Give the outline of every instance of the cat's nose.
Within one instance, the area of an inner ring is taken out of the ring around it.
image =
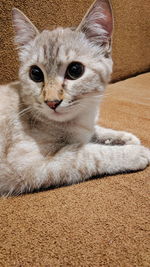
[[[50,107],[50,108],[54,110],[61,104],[62,100],[58,100],[48,101],[48,100],[44,102]]]

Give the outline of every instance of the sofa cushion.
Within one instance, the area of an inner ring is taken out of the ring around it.
[[[44,267],[75,266],[90,267],[109,266],[113,267],[120,266],[140,266],[145,267],[149,266],[148,239],[149,219],[150,219],[148,195],[149,193],[149,186],[150,168],[144,169],[144,171],[95,179],[82,183],[74,185],[36,193],[23,195],[18,197],[0,199],[0,241],[0,266],[15,267],[37,267],[39,266]],[[143,144],[150,146],[149,134],[150,132],[150,107],[149,103],[150,95],[149,86],[150,78],[150,74],[145,74],[137,77],[113,84],[108,87],[102,106],[102,116],[100,120],[102,125],[116,129],[128,130],[137,135],[141,138]]]

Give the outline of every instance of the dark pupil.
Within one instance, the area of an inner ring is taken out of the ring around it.
[[[84,71],[84,66],[79,62],[72,62],[68,67],[66,73],[66,77],[67,79],[71,79],[72,80],[77,79],[81,77]]]
[[[44,77],[43,73],[39,67],[37,66],[32,66],[30,69],[29,75],[32,81],[33,80],[35,82],[40,82],[44,81]]]

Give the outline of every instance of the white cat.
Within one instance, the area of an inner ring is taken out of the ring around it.
[[[109,80],[112,70],[111,47],[111,39],[113,24],[111,8],[108,0],[96,0],[89,10],[76,30],[59,28],[52,31],[45,30],[40,33],[24,14],[17,9],[13,8],[13,21],[21,65],[19,73],[19,81],[0,87],[0,96],[1,100],[0,107],[0,195],[18,194],[31,191],[40,188],[46,188],[52,185],[70,184],[86,180],[95,175],[114,174],[120,172],[142,170],[150,163],[150,150],[140,145],[140,140],[130,133],[101,128],[95,125],[99,109],[100,99]]]

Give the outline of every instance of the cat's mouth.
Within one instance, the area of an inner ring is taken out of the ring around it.
[[[87,106],[90,104],[95,106],[97,104],[97,100],[99,103],[100,93],[101,92],[95,91],[88,93],[83,93],[77,96],[72,97],[72,99],[64,99],[60,104],[55,107],[57,108],[53,108],[52,109],[53,105],[51,107],[45,103],[44,102],[43,110],[46,116],[47,117],[55,121],[67,121],[72,119],[82,113],[84,109],[87,110]],[[48,111],[49,108],[49,113]]]
[[[59,112],[56,110],[52,113],[57,116],[61,116],[67,113],[68,112]]]
[[[42,113],[44,112],[45,115],[48,119],[56,121],[61,122],[67,121],[72,119],[76,116],[78,115],[81,110],[81,107],[79,101],[75,100],[73,101],[62,101],[62,102],[59,106],[54,109],[52,109],[49,107],[44,103],[44,105],[42,105]]]

